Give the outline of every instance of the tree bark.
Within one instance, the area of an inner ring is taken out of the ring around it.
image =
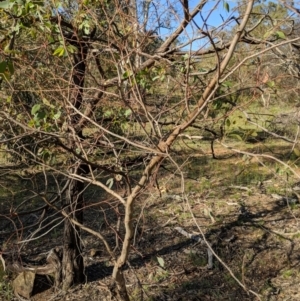
[[[62,258],[62,289],[66,291],[74,284],[80,283],[84,281],[84,267],[82,253],[82,248],[80,240],[80,228],[72,223],[67,217],[64,224],[63,260]],[[77,30],[67,41],[78,48],[78,53],[74,53],[73,58],[72,89],[70,100],[75,109],[81,109],[83,100],[83,92],[86,69],[86,60],[88,52],[88,45],[84,40],[80,40]],[[63,205],[65,212],[73,219],[82,224],[83,220],[83,197],[84,183],[74,179],[70,181],[70,182]],[[82,131],[83,127],[79,121],[81,117],[77,114],[73,114],[69,111],[69,129],[74,133],[76,138],[71,143],[70,148],[78,147],[78,139],[83,139]],[[85,173],[87,168],[85,164],[76,163],[74,159],[72,166],[78,165],[76,167],[72,167],[70,171],[73,174],[81,175]]]
[[[80,228],[72,224],[70,220],[66,217],[64,225],[64,238],[63,249],[62,272],[62,278],[63,282],[62,286],[63,290],[68,290],[72,284],[80,283],[84,281],[84,267],[82,253],[82,246],[80,240]],[[67,192],[64,206],[64,210],[73,218],[82,224],[83,218],[82,208],[83,206],[83,195],[84,183],[76,180],[72,180],[70,184],[69,188]]]

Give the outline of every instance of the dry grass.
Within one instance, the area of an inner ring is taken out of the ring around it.
[[[297,180],[290,172],[270,160],[255,160],[229,151],[217,145],[214,151],[219,160],[211,159],[209,142],[187,143],[181,140],[174,148],[176,159],[185,177],[185,187],[186,199],[181,199],[181,179],[177,169],[172,164],[165,162],[157,179],[163,192],[161,197],[156,187],[149,187],[147,194],[141,195],[135,217],[135,225],[136,229],[128,264],[125,271],[128,287],[132,300],[215,300],[258,300],[255,296],[244,290],[231,276],[221,263],[215,260],[213,269],[207,269],[206,248],[180,235],[174,228],[179,226],[191,233],[199,233],[198,224],[215,251],[247,289],[259,294],[262,300],[278,301],[285,300],[299,300],[300,291],[298,284],[300,279],[299,270],[300,233],[299,224],[300,209],[299,200],[289,204],[289,199],[293,197],[290,189]],[[101,243],[85,233],[83,236],[87,281],[84,285],[75,287],[65,295],[50,289],[35,294],[32,301],[56,300],[109,300],[110,293],[103,285],[108,284],[113,266]],[[92,188],[86,192],[86,205],[94,205],[87,210],[85,217],[86,223],[106,236],[111,245],[115,247],[115,232],[118,214],[123,214],[112,201]],[[271,140],[264,144],[247,144],[245,151],[274,153],[298,170],[296,157],[289,157],[289,149],[286,144]],[[60,231],[58,227],[51,235],[37,241],[22,250],[23,255],[29,256],[33,253],[43,252],[60,243]],[[11,295],[7,296],[2,288],[1,300],[13,300]],[[121,238],[124,230],[121,225],[119,233]],[[236,148],[240,142],[231,142]],[[282,195],[282,198],[275,198],[274,194]],[[158,258],[163,259],[163,266],[159,262]]]

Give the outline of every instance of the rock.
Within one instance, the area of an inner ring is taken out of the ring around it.
[[[23,271],[17,276],[13,282],[13,286],[14,292],[16,295],[19,295],[25,298],[30,299],[32,292],[34,284],[35,277],[35,273],[31,271]]]

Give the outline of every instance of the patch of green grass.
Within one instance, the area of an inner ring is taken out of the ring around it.
[[[241,199],[241,194],[242,193],[238,192],[236,193],[235,193],[229,197],[234,201],[236,201]]]
[[[268,295],[269,293],[273,291],[273,288],[269,281],[266,281],[260,290],[260,294],[264,295]],[[265,300],[264,298],[263,300]]]
[[[297,210],[299,208],[299,204],[295,203],[290,203],[289,205],[291,210]]]
[[[160,282],[167,279],[169,277],[169,273],[168,271],[161,268],[158,268],[153,278],[154,281],[156,282]]]
[[[265,181],[265,177],[263,173],[256,166],[252,167],[250,166],[241,173],[241,174],[237,176],[235,180],[235,184],[240,185],[244,185],[255,184],[261,181]]]
[[[294,275],[294,271],[289,269],[287,270],[286,270],[282,272],[282,276],[287,279],[288,278],[292,277]]]
[[[187,173],[187,177],[194,179],[199,179],[204,176],[205,167],[206,167],[209,161],[207,157],[208,156],[198,156],[190,158],[189,163],[184,166],[184,169]]]
[[[9,301],[13,299],[14,295],[12,287],[9,282],[5,281],[0,281],[0,300],[7,301]]]
[[[208,190],[211,188],[211,181],[207,179],[204,177],[202,177],[198,182],[194,181],[186,181],[185,185],[185,189],[186,193],[194,192],[198,192],[202,193],[203,191]],[[196,176],[195,180],[197,178]]]
[[[7,301],[8,301],[12,300],[14,296],[13,289],[8,278],[8,276],[3,267],[1,263],[0,264],[0,300]]]
[[[192,218],[192,214],[189,212],[184,212],[181,210],[176,210],[176,212],[179,216],[178,217],[179,222],[181,223],[187,220],[190,220]]]
[[[281,194],[282,192],[281,188],[277,186],[271,185],[266,188],[266,193],[269,194]]]

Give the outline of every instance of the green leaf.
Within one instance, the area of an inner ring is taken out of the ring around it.
[[[32,107],[31,114],[34,115],[40,110],[41,106],[40,104],[36,104]]]
[[[159,264],[163,269],[165,265],[164,259],[161,257],[157,257],[157,260]]]
[[[30,127],[34,127],[35,126],[35,122],[32,118],[28,123],[29,128]]]
[[[126,116],[124,117],[129,117],[132,113],[131,109],[127,109],[124,114]]]
[[[258,135],[256,130],[254,129],[250,130],[247,134],[248,136],[257,137]]]
[[[230,11],[230,7],[228,3],[229,2],[225,2],[225,0],[223,4],[224,6],[224,7],[228,13]]]
[[[40,148],[38,151],[38,156],[42,157],[44,159],[42,160],[49,161],[47,160],[51,157],[52,153],[47,149]]]
[[[240,135],[236,134],[229,134],[228,137],[241,141],[243,141],[242,137]]]
[[[52,106],[51,103],[45,98],[42,99],[43,103],[44,104],[49,107],[54,108],[53,104]]]
[[[189,54],[185,54],[183,57],[183,59],[184,61],[189,59],[190,55]]]
[[[21,26],[22,28],[23,23],[20,24],[19,21],[15,26],[11,28],[12,31],[18,34],[20,30]]]
[[[12,6],[14,5],[14,3],[9,1],[10,0],[5,0],[7,1],[1,1],[0,4],[0,8],[4,9],[8,9],[13,7]]]
[[[55,120],[59,119],[61,115],[61,111],[58,111],[53,117],[54,121]]]
[[[34,4],[38,6],[42,6],[43,7],[45,3],[43,2],[45,1],[33,1]]]
[[[83,27],[83,31],[85,35],[89,35],[90,33],[90,26],[86,25]]]
[[[37,120],[41,120],[45,118],[46,116],[46,112],[42,110],[43,111],[38,111],[37,115],[36,113],[35,115],[35,119]]]
[[[229,88],[233,86],[233,82],[229,81],[224,81],[222,84],[222,86],[227,87]]]
[[[104,117],[107,117],[108,118],[113,115],[113,112],[110,110],[108,110],[104,112]]]
[[[42,157],[44,161],[48,161],[51,156],[51,154],[47,151],[45,151],[42,156]]]
[[[231,123],[230,119],[228,119],[226,120],[226,124],[229,128],[231,124]]]
[[[109,189],[111,189],[114,182],[114,178],[111,178],[107,180],[106,185],[107,185]]]
[[[5,72],[6,71],[7,63],[8,62],[4,61],[0,63],[0,74]]]
[[[155,81],[161,77],[159,76],[155,76],[153,79],[152,77],[152,81]]]
[[[11,60],[7,62],[7,66],[10,73],[12,76],[14,73],[14,68],[13,63]]]
[[[286,38],[285,34],[281,31],[277,31],[276,34],[277,37],[281,39],[285,39]]]
[[[28,1],[25,5],[25,13],[28,14],[29,12],[30,6],[29,8],[29,4]]]
[[[294,154],[298,157],[300,157],[300,153],[299,149],[295,148],[293,150]]]
[[[53,53],[54,56],[59,56],[59,57],[64,55],[65,51],[65,49],[63,45],[62,45],[58,46],[58,47]]]
[[[129,75],[128,71],[126,71],[122,74],[122,78],[125,79],[129,77]]]
[[[76,46],[72,45],[68,45],[67,48],[68,52],[73,53],[71,54],[76,53],[78,52],[78,48]]]

